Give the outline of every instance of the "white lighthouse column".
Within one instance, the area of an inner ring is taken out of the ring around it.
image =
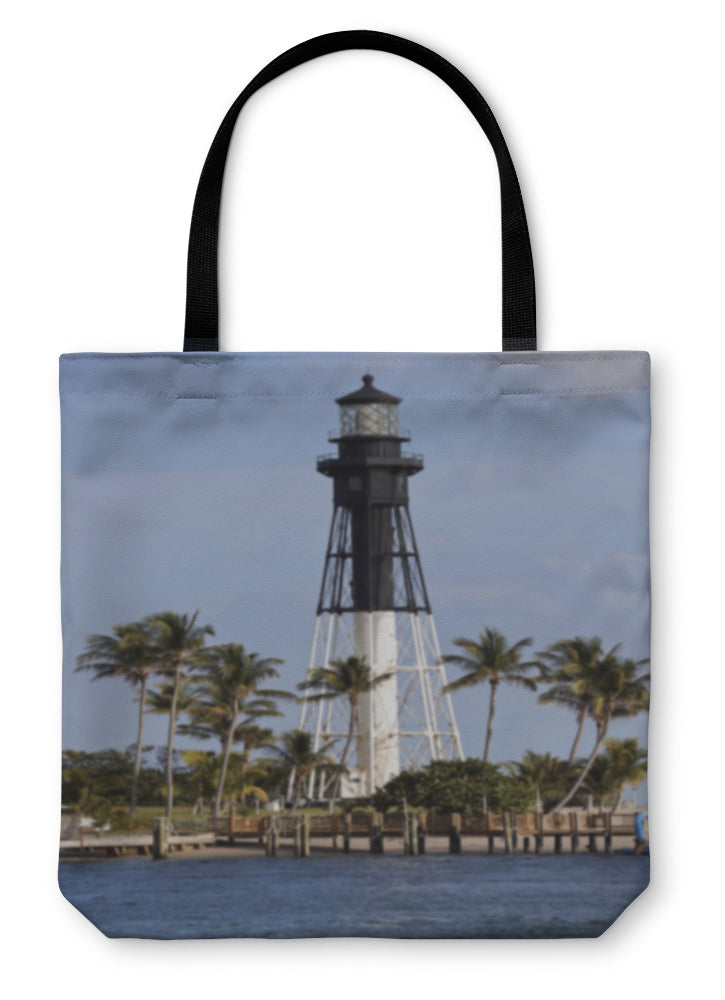
[[[364,657],[374,679],[389,673],[393,675],[375,685],[371,692],[361,697],[358,715],[357,767],[366,774],[365,784],[370,794],[400,772],[399,756],[396,664],[397,660],[396,617],[393,611],[354,612],[354,634],[355,656]]]

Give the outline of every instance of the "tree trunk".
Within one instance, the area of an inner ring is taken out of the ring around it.
[[[498,680],[490,680],[490,688],[491,686],[487,730],[483,761],[487,763],[489,759],[492,737],[493,723],[495,711],[495,706],[496,692]]]
[[[330,807],[330,811],[334,810],[335,802],[339,794],[342,776],[345,766],[349,750],[353,737],[356,725],[356,707],[351,703],[350,714],[350,721],[348,733],[346,741],[338,768],[337,774],[333,788],[333,792]]]
[[[290,812],[294,812],[298,809],[302,794],[302,789],[305,778],[299,779],[299,777],[295,779],[294,796]]]
[[[233,711],[233,716],[227,734],[223,748],[218,785],[214,804],[213,813],[214,818],[219,818],[221,810],[221,804],[233,739],[237,715],[235,703]]]
[[[574,764],[576,757],[576,755],[587,717],[587,711],[586,707],[582,707],[577,714],[578,724],[577,731],[571,749],[568,762],[570,766]]]
[[[619,788],[617,794],[616,799],[611,811],[614,815],[620,809],[622,802],[626,785],[625,781]]]
[[[172,819],[173,805],[173,753],[175,737],[178,691],[181,678],[181,664],[175,668],[174,685],[169,717],[169,729],[167,747],[166,779],[167,789],[166,819]]]
[[[556,804],[551,811],[556,812],[564,808],[574,796],[582,784],[595,760],[598,755],[605,738],[609,722],[608,718],[602,722],[598,730],[596,742],[593,750],[579,776],[570,790],[559,803]]]
[[[144,673],[141,683],[141,689],[139,697],[139,716],[137,740],[129,810],[130,816],[134,817],[136,813],[138,792],[138,786],[142,760],[143,740],[145,716],[145,705],[148,676]]]

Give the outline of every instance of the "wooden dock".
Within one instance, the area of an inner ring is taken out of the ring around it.
[[[165,818],[155,819],[153,832],[148,834],[101,832],[80,834],[60,840],[60,855],[65,858],[120,857],[127,855],[150,855],[158,860],[188,849],[198,850],[217,845],[255,845],[271,858],[282,852],[301,858],[310,857],[313,844],[326,840],[325,849],[349,853],[353,848],[377,854],[384,853],[387,844],[407,855],[423,855],[431,844],[435,850],[458,854],[470,851],[490,853],[597,852],[609,853],[621,847],[631,848],[638,854],[648,845],[647,839],[637,839],[634,814],[587,813],[576,811],[548,814],[538,813],[432,814],[409,812],[394,813],[307,814],[302,813],[273,816],[229,816],[209,820],[207,830],[177,833]]]
[[[120,857],[127,855],[152,855],[154,846],[154,834],[127,834],[110,831],[106,833],[86,833],[74,838],[61,839],[60,844],[61,857],[91,857],[95,856]],[[217,835],[211,831],[192,834],[169,834],[167,849],[167,853],[178,852],[188,849],[200,850],[201,848],[216,845]]]
[[[329,839],[334,848],[349,852],[353,839],[366,839],[371,853],[384,853],[386,840],[402,840],[404,854],[424,854],[428,837],[447,838],[449,853],[459,854],[467,847],[483,844],[488,853],[505,852],[541,853],[549,847],[556,853],[584,851],[610,853],[626,839],[638,853],[648,842],[636,842],[635,814],[587,813],[572,811],[554,814],[532,813],[518,814],[510,813],[482,815],[406,813],[362,813],[322,815],[297,814],[274,817],[226,817],[210,821],[210,827],[219,838],[230,844],[252,840],[264,845],[267,855],[275,856],[284,841],[293,841],[295,856],[308,857],[314,840]]]

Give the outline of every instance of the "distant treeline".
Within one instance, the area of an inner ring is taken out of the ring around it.
[[[477,759],[433,762],[421,769],[401,772],[371,797],[341,801],[342,808],[369,807],[378,811],[399,810],[403,803],[409,808],[444,813],[478,814],[484,811],[550,811],[565,791],[573,773],[567,763],[548,754],[526,753],[522,761],[496,765]],[[121,826],[127,804],[129,783],[133,774],[135,747],[122,752],[111,748],[93,753],[66,750],[63,754],[63,804],[77,811],[107,820],[112,818]],[[609,740],[570,805],[584,807],[591,796],[598,809],[618,810],[626,784],[638,784],[646,775],[646,754],[635,739]],[[177,805],[200,812],[208,811],[215,796],[220,755],[206,751],[191,751],[178,754],[173,770]],[[255,766],[255,785],[252,793],[247,776],[240,782],[235,760],[231,766],[228,799],[242,813],[265,807],[271,799],[284,802],[289,783],[289,768],[277,761],[262,759]],[[141,768],[138,789],[138,807],[163,807],[165,803],[165,749],[148,747],[144,755],[156,760]],[[578,761],[574,772],[581,770],[584,761]]]

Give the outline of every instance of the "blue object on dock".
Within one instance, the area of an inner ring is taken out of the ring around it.
[[[645,840],[644,824],[644,820],[648,818],[648,813],[643,814],[637,814],[634,821],[635,833],[635,837],[637,841],[641,841]]]

